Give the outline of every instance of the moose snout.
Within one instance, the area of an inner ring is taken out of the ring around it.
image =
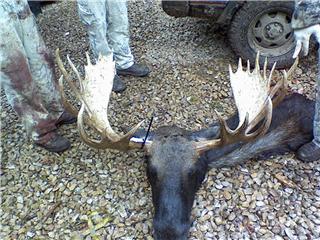
[[[155,240],[187,240],[190,224],[189,222],[183,223],[178,223],[178,221],[174,223],[170,222],[164,222],[160,220],[154,219],[153,223],[154,225],[154,236]]]

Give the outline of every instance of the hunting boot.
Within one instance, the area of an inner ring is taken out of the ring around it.
[[[125,84],[118,75],[115,75],[113,82],[112,92],[113,91],[117,93],[123,92],[126,88],[126,85]]]
[[[147,66],[140,64],[134,63],[133,65],[126,69],[120,69],[122,70],[117,69],[117,74],[125,76],[128,75],[134,76],[141,77],[147,76],[150,72],[150,70]]]
[[[298,159],[304,162],[311,162],[315,161],[320,160],[320,146],[318,145],[313,141],[310,142],[304,145],[298,150],[297,155]]]
[[[58,127],[64,124],[71,124],[76,122],[77,120],[77,118],[70,113],[66,111],[64,111],[56,122],[56,126]]]
[[[55,152],[57,153],[62,152],[68,149],[71,145],[69,141],[65,138],[58,134],[57,132],[53,131],[48,133],[47,132],[44,136],[40,137],[42,139],[40,140],[35,142],[35,144],[51,152]]]

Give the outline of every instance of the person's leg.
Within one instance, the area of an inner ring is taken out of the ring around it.
[[[87,29],[89,37],[90,45],[94,54],[96,60],[100,54],[107,56],[114,53],[109,45],[107,39],[107,33],[106,10],[106,0],[97,0],[93,1],[87,0],[77,0],[80,19]],[[117,75],[114,79],[113,91],[118,92],[122,92],[126,87],[125,85]]]
[[[4,2],[0,3],[0,39],[6,39],[0,45],[0,63],[1,61],[0,78],[1,82],[9,103],[14,109],[22,121],[29,136],[37,143],[42,145],[52,141],[53,139],[60,140],[54,145],[59,148],[55,150],[65,150],[69,142],[65,139],[59,136],[58,139],[55,132],[56,128],[55,123],[56,119],[52,118],[46,108],[44,103],[36,90],[36,86],[34,83],[30,69],[27,56],[22,41],[23,30],[20,23],[20,19],[28,14],[28,8],[24,9],[17,5],[15,1],[10,2],[12,3]]]
[[[314,126],[314,141],[319,147],[320,149],[320,73],[318,74],[317,85],[316,102],[315,109]],[[318,71],[320,72],[320,66]],[[319,62],[320,60],[320,59],[318,60]],[[320,65],[320,63],[318,64]]]
[[[122,75],[145,76],[150,72],[149,68],[143,65],[134,62],[134,58],[131,52],[129,42],[130,42],[129,27],[127,7],[127,3],[126,0],[120,0],[116,1],[112,0],[106,0],[107,14],[107,35],[110,46],[114,53],[114,57],[116,62],[117,74]]]
[[[107,35],[106,14],[106,5],[105,0],[97,0],[93,1],[87,0],[78,0],[77,2],[79,15],[82,22],[87,29],[89,37],[90,45],[94,54],[96,60],[100,54],[107,56],[113,53],[109,46],[106,35]]]
[[[54,73],[54,62],[53,55],[45,45],[44,41],[39,33],[38,28],[36,24],[34,16],[30,10],[27,14],[28,5],[27,0],[22,0],[21,4],[25,12],[25,15],[19,19],[21,27],[22,32],[22,36],[21,40],[26,54],[28,59],[28,62],[33,81],[35,85],[35,90],[37,94],[42,100],[52,119],[58,119],[64,111],[64,108],[62,104],[60,95],[58,89],[58,82],[56,77]]]
[[[313,141],[310,142],[304,145],[299,149],[297,153],[297,157],[301,160],[305,162],[310,162],[320,160],[320,47],[318,50],[318,59],[317,57],[318,64],[316,84],[316,98],[315,111],[313,129],[313,133],[314,137]]]
[[[107,15],[106,13],[107,29],[107,35],[109,44],[113,51],[117,69],[126,69],[130,67],[134,64],[134,59],[130,49],[129,40],[130,39],[129,32],[129,28],[127,8],[127,2],[124,0],[116,0],[118,1],[110,0],[106,0],[106,7]]]

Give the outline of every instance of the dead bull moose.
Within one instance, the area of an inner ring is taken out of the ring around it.
[[[287,72],[283,71],[283,79],[270,88],[273,68],[268,78],[266,72],[266,61],[265,63],[262,76],[259,68],[258,56],[255,64],[255,68],[251,73],[248,62],[247,70],[243,71],[240,59],[237,71],[234,74],[229,66],[231,84],[238,114],[225,121],[218,113],[218,120],[208,129],[192,132],[173,126],[161,127],[152,133],[143,146],[143,137],[138,137],[134,135],[141,124],[141,122],[125,135],[120,135],[114,132],[109,124],[107,110],[113,82],[115,67],[111,57],[100,57],[95,65],[92,65],[87,53],[88,64],[85,68],[85,79],[81,78],[79,73],[68,57],[68,62],[78,78],[80,85],[80,91],[73,83],[63,65],[57,49],[56,54],[58,65],[63,75],[60,79],[60,90],[63,97],[65,106],[71,111],[78,115],[78,127],[81,138],[88,145],[94,148],[103,149],[109,148],[124,151],[132,149],[144,149],[148,158],[147,171],[148,178],[152,188],[152,194],[154,209],[154,235],[157,240],[173,240],[187,239],[190,226],[190,215],[195,195],[203,180],[207,171],[211,168],[234,166],[259,155],[297,150],[300,146],[312,139],[312,125],[314,110],[314,102],[307,99],[301,95],[295,94],[285,97],[287,77],[292,73],[294,66]],[[81,103],[79,112],[66,100],[63,88],[63,78],[67,81]],[[84,130],[84,121],[94,129],[100,136],[101,140],[91,139]]]

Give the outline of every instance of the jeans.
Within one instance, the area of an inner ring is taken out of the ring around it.
[[[117,69],[126,69],[133,65],[134,59],[129,46],[129,29],[127,9],[127,4],[125,0],[78,0],[78,9],[81,20],[87,28],[91,47],[96,58],[101,54],[106,56],[113,54]]]

